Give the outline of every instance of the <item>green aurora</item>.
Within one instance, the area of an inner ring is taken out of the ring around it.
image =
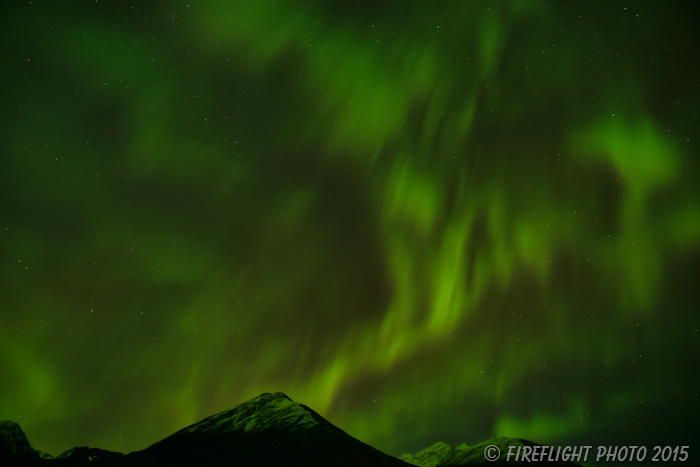
[[[393,455],[417,451],[437,441],[476,443],[496,435],[517,436],[541,443],[636,444],[697,445],[699,328],[700,220],[698,18],[689,2],[451,1],[209,1],[101,2],[5,2],[2,7],[2,95],[0,343],[0,418],[19,422],[35,447],[55,455],[71,446],[86,445],[125,452],[140,449],[185,426],[265,392],[283,391],[355,437]]]

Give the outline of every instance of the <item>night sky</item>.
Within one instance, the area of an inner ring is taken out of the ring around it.
[[[698,17],[689,2],[457,1],[209,1],[99,2],[12,1],[1,4],[0,97],[2,101],[0,175],[0,418],[19,422],[35,448],[57,455],[69,446],[86,445],[125,452],[143,448],[185,426],[265,392],[281,391],[310,407],[353,436],[392,455],[420,450],[437,441],[476,443],[497,435],[517,436],[541,443],[688,445],[697,452],[700,267],[700,81]]]

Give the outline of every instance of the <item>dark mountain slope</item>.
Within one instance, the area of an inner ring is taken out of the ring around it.
[[[249,401],[210,417],[183,429],[142,451],[126,455],[125,460],[130,465],[148,466],[165,465],[173,466],[204,465],[269,466],[275,465],[312,467],[318,466],[361,467],[407,467],[406,463],[385,454],[353,438],[304,405],[294,402],[282,393],[266,393]]]
[[[19,425],[9,421],[0,422],[0,466],[29,465],[120,467],[126,466],[149,467],[164,466],[175,467],[211,465],[227,465],[239,467],[408,467],[415,465],[426,467],[451,467],[512,465],[516,462],[505,462],[509,447],[533,447],[537,444],[521,439],[500,437],[471,446],[464,444],[453,447],[444,443],[438,443],[414,455],[404,454],[399,460],[353,438],[304,405],[294,402],[282,393],[265,393],[251,400],[189,426],[143,450],[125,455],[96,448],[81,447],[69,449],[55,459],[39,451],[34,450]],[[492,463],[484,458],[485,450],[490,444],[500,449],[500,457]],[[570,462],[545,462],[550,466],[572,467],[578,465]]]
[[[32,447],[20,426],[16,423],[9,420],[0,421],[0,461],[26,462],[37,461],[40,459],[40,454]]]

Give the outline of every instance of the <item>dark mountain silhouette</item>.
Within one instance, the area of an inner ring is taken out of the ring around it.
[[[51,463],[53,465],[70,466],[91,465],[108,466],[119,465],[123,458],[124,454],[96,448],[82,447],[75,447],[67,450],[55,458],[57,460]]]
[[[28,440],[26,435],[18,424],[9,420],[0,421],[0,460],[7,460],[16,462],[29,461],[36,461],[40,459],[39,453],[31,445]]]
[[[144,450],[126,456],[131,465],[148,466],[164,465],[175,466],[202,465],[235,465],[257,467],[280,465],[292,467],[296,466],[397,467],[409,467],[404,462],[383,453],[353,438],[304,405],[294,402],[282,393],[265,393],[245,403],[207,418],[198,423],[185,428]]]
[[[69,449],[54,459],[32,447],[19,425],[10,421],[0,422],[0,465],[79,466],[130,466],[147,467],[166,466],[234,465],[238,467],[263,467],[274,466],[297,467],[407,467],[418,465],[425,467],[458,466],[505,465],[502,461],[489,462],[484,459],[484,450],[489,443],[498,446],[504,455],[510,445],[533,447],[534,443],[513,438],[499,438],[472,446],[464,444],[453,447],[443,443],[438,443],[414,455],[403,455],[402,460],[387,455],[368,445],[357,440],[327,421],[307,406],[294,402],[282,393],[265,393],[247,402],[209,417],[185,428],[141,451],[133,452],[126,455],[95,448],[81,447]],[[577,464],[548,462],[548,465],[572,466]]]
[[[513,458],[508,463],[506,460],[510,445],[515,448],[513,452],[520,448],[527,446],[534,447],[538,444],[523,439],[504,437],[499,437],[473,445],[463,443],[453,447],[445,443],[439,442],[415,454],[404,454],[399,458],[411,464],[423,467],[443,467],[504,466],[516,464],[529,465],[545,465],[563,467],[592,466],[588,464],[563,461],[514,462]],[[485,451],[490,446],[496,446],[500,455],[496,460],[490,461],[485,458]]]

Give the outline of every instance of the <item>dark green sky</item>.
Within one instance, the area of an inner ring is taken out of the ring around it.
[[[143,448],[184,426],[264,392],[281,391],[314,409],[353,436],[391,454],[419,450],[436,441],[475,443],[496,435],[513,435],[542,443],[631,444],[697,444],[698,395],[700,238],[698,18],[687,2],[578,2],[526,0],[476,2],[292,1],[100,2],[4,2],[2,6],[2,155],[0,159],[0,418],[19,422],[36,448],[55,454],[76,444],[126,451]]]

